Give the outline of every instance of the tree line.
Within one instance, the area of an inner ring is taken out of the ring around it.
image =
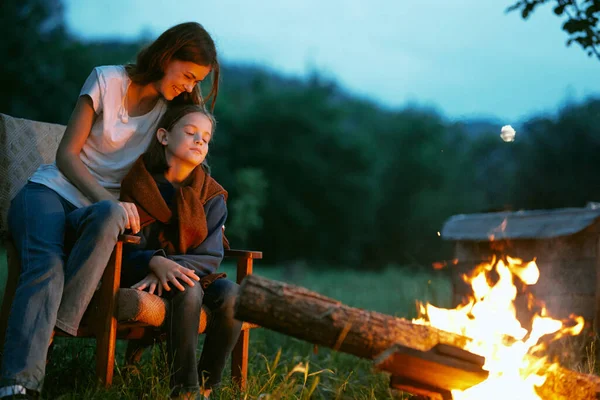
[[[227,233],[234,246],[263,250],[267,262],[275,263],[302,260],[310,264],[376,269],[391,264],[426,264],[451,257],[450,245],[437,236],[445,220],[456,213],[585,206],[588,201],[600,201],[600,156],[599,99],[591,99],[581,104],[566,105],[557,115],[535,115],[518,127],[516,142],[506,143],[499,138],[501,124],[449,121],[432,110],[416,108],[385,109],[347,94],[334,83],[315,74],[307,79],[287,78],[259,68],[225,64],[220,94],[215,112],[218,123],[209,158],[214,177],[230,191]],[[93,66],[130,62],[144,42],[84,42],[70,35],[65,28],[59,1],[37,0],[6,0],[0,18],[0,56],[3,60],[3,94],[0,98],[0,112],[19,117],[66,124],[81,86]]]

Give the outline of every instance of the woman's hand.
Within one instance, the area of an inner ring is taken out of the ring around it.
[[[149,266],[150,270],[155,274],[163,288],[167,291],[171,290],[169,282],[173,284],[178,289],[181,291],[185,291],[185,287],[178,281],[180,280],[192,287],[194,286],[194,281],[199,281],[200,279],[193,270],[186,268],[167,258],[160,256],[154,256],[150,261]]]
[[[155,290],[157,291],[157,295],[160,296],[162,295],[162,287],[158,278],[152,271],[146,277],[137,283],[131,286],[131,288],[136,289],[142,291],[146,289],[150,294],[154,294]]]
[[[119,203],[125,211],[127,218],[127,222],[125,228],[130,229],[134,235],[140,231],[140,219],[139,214],[137,208],[134,203],[124,202],[120,201]]]

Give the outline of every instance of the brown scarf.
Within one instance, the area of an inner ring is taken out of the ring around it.
[[[157,220],[165,225],[159,235],[159,242],[167,254],[184,254],[189,250],[199,246],[206,238],[208,234],[207,224],[204,206],[208,201],[219,195],[224,195],[227,201],[227,191],[199,166],[192,171],[189,184],[176,190],[172,209],[167,205],[162,196],[155,181],[147,169],[141,157],[135,163],[122,182],[121,189],[121,200],[134,203],[137,207],[142,228]],[[229,248],[227,240],[223,234],[224,247]]]

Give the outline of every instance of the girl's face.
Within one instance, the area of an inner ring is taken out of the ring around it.
[[[162,128],[157,131],[157,138],[165,148],[166,161],[171,168],[176,164],[184,164],[190,167],[195,167],[199,165],[204,161],[209,149],[209,144],[211,139],[212,123],[207,116],[199,112],[193,112],[182,117],[173,127],[170,132]]]
[[[211,68],[207,66],[203,66],[187,61],[182,61],[174,59],[166,67],[163,78],[155,83],[157,90],[168,102],[186,90],[190,94],[195,86],[205,78],[210,73]]]

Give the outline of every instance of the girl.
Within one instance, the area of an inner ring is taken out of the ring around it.
[[[17,396],[36,398],[42,388],[48,346],[55,326],[72,335],[76,334],[82,316],[97,286],[120,232],[127,228],[136,233],[140,228],[139,216],[134,204],[117,201],[121,181],[137,158],[141,155],[153,138],[158,120],[164,113],[168,103],[203,103],[198,84],[212,71],[212,87],[207,97],[213,108],[218,94],[219,65],[213,40],[203,27],[196,23],[184,23],[171,28],[138,54],[136,63],[124,66],[96,67],[85,82],[57,152],[55,164],[43,165],[33,174],[28,183],[12,201],[8,217],[9,228],[20,256],[22,269],[8,323],[1,366],[0,398]]]
[[[122,184],[121,199],[132,202],[137,206],[141,222],[141,244],[126,247],[124,254],[123,285],[143,290],[170,298],[166,322],[168,362],[172,366],[171,381],[173,395],[179,398],[194,398],[199,390],[199,382],[203,382],[203,395],[207,398],[213,387],[220,382],[226,359],[236,343],[242,324],[233,318],[238,285],[215,274],[224,254],[222,229],[227,215],[225,200],[227,193],[205,170],[202,164],[207,154],[215,124],[213,117],[201,105],[171,106],[159,123],[156,138],[147,152],[134,165]],[[199,318],[202,303],[212,311],[200,361],[196,363]],[[171,292],[171,285],[180,290]]]

